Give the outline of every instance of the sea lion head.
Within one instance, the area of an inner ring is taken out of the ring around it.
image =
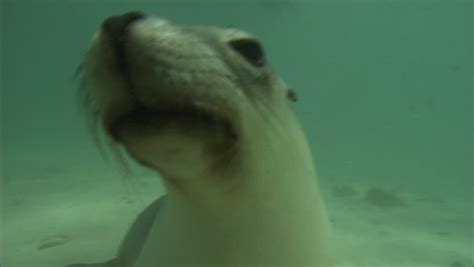
[[[139,12],[130,12],[125,14],[108,18],[93,38],[84,58],[83,69],[84,98],[93,120],[100,121],[107,136],[115,143],[123,145],[132,157],[142,164],[157,170],[162,174],[184,179],[204,173],[230,168],[239,161],[246,145],[252,147],[257,139],[261,141],[285,127],[285,114],[289,112],[288,99],[294,99],[294,94],[274,72],[267,62],[264,50],[259,40],[247,33],[237,29],[199,26],[181,26],[162,19]]]

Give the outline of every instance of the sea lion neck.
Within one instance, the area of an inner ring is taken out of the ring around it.
[[[173,174],[161,173],[170,201],[177,201],[195,206],[206,207],[210,211],[214,210],[222,216],[226,216],[222,212],[222,208],[243,208],[247,205],[254,206],[267,205],[269,194],[273,200],[281,196],[283,201],[291,195],[310,190],[316,190],[316,177],[311,154],[303,132],[290,107],[283,103],[277,110],[266,108],[247,108],[245,117],[252,118],[244,122],[245,127],[238,145],[230,162],[225,162],[221,168],[209,168],[201,173],[194,173],[192,177],[184,179],[176,179]],[[241,199],[252,199],[252,203],[247,203]]]

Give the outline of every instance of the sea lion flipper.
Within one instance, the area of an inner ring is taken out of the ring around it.
[[[64,267],[121,267],[116,264],[116,260],[115,259],[111,259],[111,260],[104,262],[100,263],[96,263],[78,264],[70,264]]]

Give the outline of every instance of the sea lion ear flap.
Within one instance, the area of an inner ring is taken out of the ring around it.
[[[289,88],[288,87],[287,94],[287,98],[294,102],[298,102],[296,101],[298,100],[296,92],[293,89]]]

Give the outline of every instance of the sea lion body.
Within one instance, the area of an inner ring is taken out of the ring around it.
[[[125,148],[132,157],[140,163],[159,172],[167,191],[167,197],[152,204],[138,217],[123,242],[116,259],[97,265],[79,265],[75,266],[126,267],[228,266],[237,267],[278,266],[287,267],[327,267],[331,265],[330,227],[324,206],[317,186],[315,169],[306,138],[288,102],[294,96],[285,83],[268,65],[261,45],[254,37],[242,31],[230,28],[180,26],[139,12],[132,12],[107,19],[93,40],[84,61],[84,81],[88,105],[111,139]]]

